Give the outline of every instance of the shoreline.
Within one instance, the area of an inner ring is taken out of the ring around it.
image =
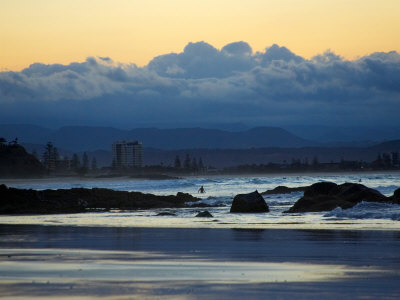
[[[121,299],[163,298],[170,299],[225,299],[262,298],[269,297],[283,299],[325,299],[352,298],[397,299],[400,292],[398,282],[400,278],[400,236],[398,232],[386,231],[302,230],[186,229],[158,228],[126,228],[51,226],[24,226],[0,225],[0,293],[10,299],[27,298],[34,299],[75,298],[94,299],[101,297],[108,300]]]
[[[135,215],[131,215],[131,212],[117,212],[122,216],[114,218],[109,218],[107,225],[104,225],[104,220],[110,215],[109,213],[105,216],[100,213],[85,213],[81,216],[78,214],[59,214],[37,215],[4,215],[0,216],[0,226],[24,226],[65,227],[84,228],[123,228],[138,229],[142,228],[151,230],[155,229],[190,230],[194,229],[209,230],[258,230],[262,231],[267,230],[322,230],[355,231],[359,232],[368,231],[382,232],[387,231],[400,232],[400,221],[381,219],[377,225],[375,220],[351,220],[347,219],[330,222],[326,221],[322,223],[292,222],[283,222],[279,223],[267,222],[250,223],[246,222],[246,215],[242,216],[245,220],[241,223],[219,222],[217,218],[203,219],[193,217],[189,222],[184,218],[165,216],[160,216],[155,220],[148,220],[150,217],[145,215],[146,211],[137,211]],[[152,216],[156,217],[157,210]],[[196,210],[193,208],[193,215]],[[126,221],[127,218],[132,220]]]
[[[181,180],[193,178],[211,178],[209,179],[218,178],[225,178],[240,177],[244,178],[261,177],[286,177],[309,176],[319,176],[342,175],[369,175],[376,174],[381,175],[400,174],[400,170],[376,170],[378,171],[369,170],[367,171],[339,171],[325,172],[321,171],[299,172],[287,172],[265,173],[242,173],[220,174],[184,174],[172,173],[167,175],[176,176],[179,178],[168,178],[164,179],[148,178],[133,177],[129,175],[102,177],[95,176],[91,177],[67,176],[58,176],[23,178],[5,178],[0,177],[0,184],[31,182],[55,182],[98,181],[115,181],[128,180],[137,181],[152,180],[156,181],[173,180]]]

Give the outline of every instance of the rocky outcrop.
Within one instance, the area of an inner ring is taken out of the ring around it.
[[[81,188],[50,190],[45,190],[41,191],[11,188],[4,185],[0,185],[0,214],[27,214],[68,213],[84,212],[90,210],[105,209],[103,210],[114,209],[135,210],[140,209],[163,208],[173,208],[186,207],[186,202],[191,202],[201,200],[185,193],[179,193],[175,196],[159,196],[151,194],[145,194],[138,192],[115,191],[109,189],[97,188],[89,189]]]
[[[172,212],[161,212],[156,215],[157,216],[176,216],[176,214]]]
[[[297,187],[292,188],[284,186],[278,186],[274,188],[275,189],[264,191],[266,192],[262,192],[261,195],[265,195],[280,194],[288,194],[293,192],[297,192],[301,191],[302,192],[306,190],[309,186]]]
[[[338,207],[345,209],[350,208],[362,201],[371,202],[393,202],[390,197],[386,197],[376,190],[369,188],[361,184],[349,183],[345,183],[340,185],[330,182],[321,182],[309,186],[304,192],[304,196],[297,201],[287,212],[291,213],[302,212],[310,212],[329,211]]]
[[[400,189],[399,187],[396,191],[395,189],[393,196],[391,196],[391,202],[396,204],[400,204]]]
[[[202,211],[204,212],[199,212],[195,217],[211,218],[214,216],[209,212],[207,211]]]
[[[246,194],[239,194],[234,197],[230,211],[232,213],[256,213],[269,212],[269,208],[267,204],[263,198],[257,191],[254,192]]]

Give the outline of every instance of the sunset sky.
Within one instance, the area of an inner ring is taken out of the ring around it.
[[[139,0],[0,0],[0,119],[3,124],[16,123],[35,124],[51,127],[77,124],[103,126],[115,126],[127,128],[155,126],[178,127],[241,123],[250,126],[323,126],[396,127],[393,132],[398,132],[400,107],[400,0],[168,0]]]
[[[181,52],[188,42],[204,41],[218,48],[235,41],[246,41],[254,51],[262,51],[273,44],[285,46],[298,55],[308,58],[321,53],[328,49],[348,59],[352,59],[378,51],[400,50],[400,0],[199,0],[84,0],[0,0],[0,70],[20,70],[36,62],[48,64],[58,63],[65,64],[76,61],[83,61],[89,56],[107,56],[118,62],[134,63],[140,66],[146,65],[153,57],[172,52]]]

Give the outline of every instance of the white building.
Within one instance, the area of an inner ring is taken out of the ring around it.
[[[138,141],[132,140],[117,141],[112,144],[113,166],[117,168],[121,168],[142,167],[143,165],[143,154],[142,143]]]

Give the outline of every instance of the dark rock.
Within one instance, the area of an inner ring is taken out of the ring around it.
[[[289,188],[291,187],[282,186],[278,186],[274,188],[275,189],[264,191],[266,192],[262,192],[261,195],[281,194],[288,194],[293,192],[304,191],[309,187],[307,186],[299,187]]]
[[[203,203],[193,203],[195,204],[190,204],[190,207],[197,208],[213,207],[219,206],[217,204],[216,206],[212,205]]]
[[[200,212],[195,216],[197,217],[201,217],[212,218],[213,216],[210,212],[206,211],[202,211],[204,212]]]
[[[157,216],[176,216],[176,214],[171,212],[161,212],[156,215]]]
[[[138,192],[116,191],[108,189],[98,188],[89,189],[81,188],[50,190],[39,191],[11,188],[1,185],[0,188],[0,214],[33,214],[62,213],[73,213],[96,209],[121,209],[130,210],[160,208],[172,208],[187,207],[186,202],[193,202],[200,199],[184,193],[179,193],[175,196],[160,196],[149,194],[145,194]]]
[[[300,212],[310,212],[329,211],[338,207],[345,209],[350,208],[362,201],[371,202],[393,202],[390,198],[386,197],[377,191],[360,184],[350,183],[346,183],[339,185],[329,182],[320,182],[312,185],[304,191],[304,196],[297,201],[287,212],[291,213]]]
[[[400,188],[399,188],[395,190],[393,196],[391,196],[391,201],[396,204],[400,204]]]
[[[320,182],[315,184],[314,184],[306,188],[304,192],[304,197],[309,197],[327,195],[334,195],[338,193],[339,191],[338,185],[334,183],[330,182]]]
[[[239,194],[234,197],[230,211],[232,213],[254,213],[269,212],[269,208],[267,204],[263,198],[258,192],[259,191],[255,191],[255,192],[247,194]]]

